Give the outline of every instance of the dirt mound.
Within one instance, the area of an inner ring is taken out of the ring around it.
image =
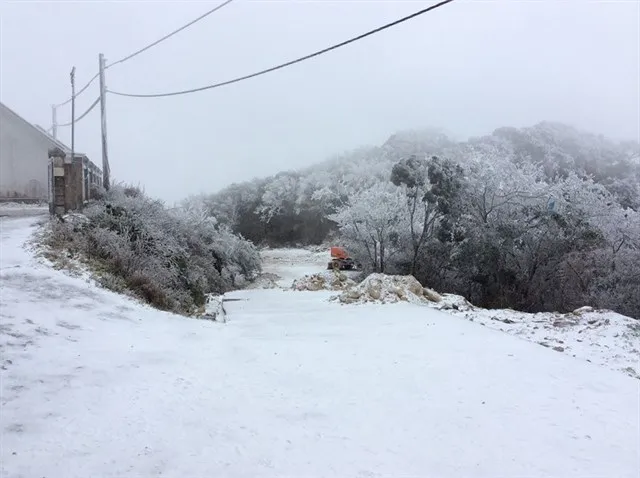
[[[344,290],[357,284],[344,273],[326,272],[324,273],[318,273],[304,276],[294,281],[291,288],[298,291],[340,290]]]
[[[429,302],[438,302],[443,299],[438,293],[430,289],[425,288],[411,275],[402,276],[398,275],[388,275],[379,273],[375,273],[370,275],[359,284],[348,288],[335,299],[344,304],[365,303],[394,303],[402,301],[425,304]]]

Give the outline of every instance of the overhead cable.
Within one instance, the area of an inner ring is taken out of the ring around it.
[[[74,122],[64,123],[66,124],[59,124],[56,126],[61,127],[71,126],[75,121],[76,124],[77,123],[85,117],[88,113],[92,111],[99,102],[100,101],[100,97],[98,97],[84,113],[80,116],[76,118]]]
[[[233,2],[235,0],[226,0],[226,1],[212,9],[206,12],[200,16],[176,30],[166,35],[158,40],[139,50],[121,59],[110,64],[104,67],[107,68],[126,61],[149,49],[174,35],[185,29],[203,19],[221,9],[227,5]]]
[[[76,93],[76,98],[81,94],[99,77],[99,73],[97,73],[97,74],[93,76],[85,86]],[[69,98],[69,99],[59,104],[55,105],[56,108],[67,105],[67,104],[71,103],[72,99],[73,98]]]
[[[382,31],[405,22],[450,3],[455,0],[445,0],[395,21],[382,26],[337,44],[296,59],[250,74],[229,80],[201,87],[185,90],[166,93],[148,94],[141,94],[125,93],[108,90],[108,92],[119,96],[143,98],[153,98],[183,95],[221,87],[263,75],[307,60],[355,42]]]
[[[109,64],[105,66],[105,69],[124,62],[140,54],[164,41],[183,30],[221,9],[236,0],[226,0],[224,2],[209,10],[195,19],[141,49],[134,52],[121,59]],[[100,75],[99,72],[93,76],[85,86],[76,93],[76,97],[85,91]],[[71,97],[69,99],[59,104],[55,105],[55,107],[61,107],[71,102]]]

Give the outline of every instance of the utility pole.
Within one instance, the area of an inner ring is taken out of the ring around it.
[[[72,69],[70,74],[71,82],[72,95],[71,100],[71,162],[73,162],[75,155],[75,73],[76,67],[75,69],[75,65]]]
[[[52,105],[52,135],[54,139],[57,139],[57,112],[56,105]]]
[[[102,155],[103,181],[103,187],[108,191],[110,187],[110,170],[108,158],[107,139],[106,107],[106,99],[105,68],[105,60],[104,56],[101,52],[99,55],[99,71],[100,101],[101,123]]]

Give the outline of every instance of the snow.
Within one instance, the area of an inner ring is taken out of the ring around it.
[[[282,249],[266,249],[261,252],[261,256],[268,269],[265,269],[264,273],[278,276],[273,280],[279,287],[290,288],[294,281],[303,277],[308,274],[324,273],[330,260],[329,248],[312,251],[305,249],[286,248]],[[350,277],[358,274],[352,271],[343,271],[342,273]]]
[[[2,406],[1,476],[58,478],[168,476],[281,477],[392,476],[482,477],[511,476],[544,477],[611,476],[637,478],[639,469],[640,426],[638,380],[437,310],[405,303],[386,305],[340,305],[328,301],[331,291],[245,290],[228,294],[227,324],[186,318],[160,312],[39,263],[21,246],[34,230],[34,218],[1,220]],[[287,278],[321,270],[320,253],[273,251],[264,271]]]
[[[412,276],[388,275],[380,273],[372,273],[365,278],[361,283],[349,288],[339,295],[331,299],[349,304],[375,302],[378,303],[393,303],[404,301],[421,304],[429,301],[424,296],[422,285]]]
[[[311,291],[322,290],[343,290],[357,284],[346,274],[342,272],[338,272],[331,270],[333,271],[325,271],[312,274],[307,274],[293,281],[291,288],[295,290],[303,291],[307,290]]]
[[[0,217],[16,217],[37,216],[49,214],[49,209],[47,204],[33,204],[13,202],[0,202]]]
[[[430,305],[440,310],[446,310],[451,313],[484,326],[499,330],[587,361],[640,378],[640,321],[609,311],[600,311],[585,307],[568,314],[552,313],[543,313],[531,314],[509,310],[492,310],[475,307],[467,302],[463,297],[445,293],[442,302]]]

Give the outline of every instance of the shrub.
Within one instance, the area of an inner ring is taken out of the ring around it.
[[[260,271],[260,261],[258,252],[254,245],[232,232],[226,227],[218,225],[215,220],[187,212],[166,209],[162,202],[149,198],[139,187],[115,186],[101,198],[85,208],[83,220],[74,214],[52,225],[49,245],[58,249],[64,249],[85,261],[100,278],[100,284],[118,291],[127,289],[156,308],[188,314],[203,306],[209,293],[222,293],[232,288],[240,281]]]

